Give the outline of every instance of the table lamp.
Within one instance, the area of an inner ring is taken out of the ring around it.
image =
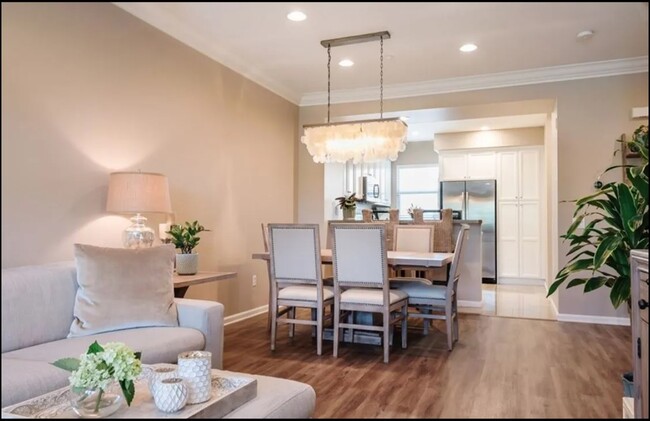
[[[125,248],[138,248],[151,247],[154,241],[155,235],[154,230],[145,225],[147,218],[140,213],[172,213],[167,176],[161,174],[140,172],[116,172],[110,174],[106,209],[110,212],[121,213],[137,213],[131,218],[132,224],[123,233],[122,239]]]

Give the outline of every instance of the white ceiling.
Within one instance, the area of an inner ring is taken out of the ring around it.
[[[648,41],[648,3],[395,3],[322,3],[245,3],[223,2],[193,3],[119,3],[115,4],[174,37],[296,103],[307,94],[326,90],[326,51],[320,44],[320,40],[386,30],[391,32],[392,38],[385,41],[385,86],[498,73],[645,56],[647,69]],[[332,48],[332,89],[343,90],[379,86],[379,42]],[[309,16],[304,22],[292,22],[285,18],[291,10],[301,10]],[[480,47],[470,54],[459,52],[460,44],[472,42]],[[591,39],[578,41],[575,34],[588,28],[596,33]],[[352,68],[341,68],[336,63],[345,56],[356,62]]]

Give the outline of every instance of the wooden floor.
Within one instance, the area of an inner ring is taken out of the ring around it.
[[[453,417],[552,418],[556,417],[603,418],[621,418],[622,388],[620,375],[632,368],[630,327],[505,318],[466,314],[460,314],[460,340],[452,352],[447,351],[443,324],[437,322],[427,338],[421,335],[421,330],[409,329],[407,350],[401,350],[397,334],[389,364],[382,364],[381,347],[358,345],[341,345],[337,360],[331,356],[331,342],[324,342],[324,356],[317,357],[308,326],[296,326],[296,338],[289,340],[286,326],[280,327],[276,352],[270,351],[265,314],[226,327],[224,367],[229,370],[287,378],[310,384],[316,390],[317,400],[314,417],[327,418],[417,417],[422,418]]]

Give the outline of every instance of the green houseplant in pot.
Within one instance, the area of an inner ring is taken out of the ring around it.
[[[628,148],[638,151],[640,159],[637,165],[624,165],[629,183],[619,182],[611,182],[604,185],[595,193],[574,201],[576,205],[573,222],[562,237],[572,247],[568,253],[569,260],[556,276],[555,281],[549,289],[547,296],[552,295],[560,285],[566,282],[568,288],[584,285],[584,292],[589,292],[602,287],[610,287],[610,300],[616,309],[623,303],[630,305],[630,273],[629,254],[632,249],[648,249],[648,229],[649,225],[648,206],[648,126],[641,126],[635,132],[632,140],[628,141]],[[583,220],[587,222],[581,233],[579,228]],[[605,172],[622,167],[618,165],[606,169]]]
[[[595,193],[574,201],[576,205],[573,222],[562,237],[571,247],[567,255],[570,259],[557,274],[554,282],[549,289],[547,297],[553,294],[559,286],[566,283],[566,289],[583,285],[585,293],[604,287],[610,288],[609,297],[615,309],[625,302],[629,312],[631,303],[631,272],[629,260],[630,251],[634,249],[647,249],[649,244],[648,236],[649,228],[648,199],[649,195],[648,158],[648,127],[644,125],[638,128],[630,141],[618,140],[626,143],[629,150],[638,153],[639,159],[635,165],[617,165],[604,170],[606,172],[616,168],[624,167],[629,182],[611,182],[601,186]],[[631,382],[631,373],[625,373],[623,381],[627,396]],[[584,219],[585,225],[583,229],[579,228]]]
[[[356,198],[355,193],[351,193],[350,195],[338,197],[334,200],[338,200],[338,207],[343,210],[343,220],[355,219],[356,207]]]
[[[182,225],[172,225],[170,229],[167,233],[171,235],[171,242],[176,248],[180,250],[180,253],[176,255],[176,270],[179,275],[192,275],[197,273],[198,269],[198,254],[193,251],[195,247],[199,244],[200,238],[198,234],[204,231],[210,231],[196,221],[190,222],[186,222]]]

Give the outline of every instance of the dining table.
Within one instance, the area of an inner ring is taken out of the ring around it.
[[[429,253],[421,252],[397,251],[387,251],[387,262],[389,266],[406,266],[425,269],[429,268],[442,267],[448,266],[453,260],[454,253],[433,252]],[[321,249],[321,260],[323,264],[332,264],[332,249]],[[269,260],[269,252],[260,252],[252,254],[253,259]]]

